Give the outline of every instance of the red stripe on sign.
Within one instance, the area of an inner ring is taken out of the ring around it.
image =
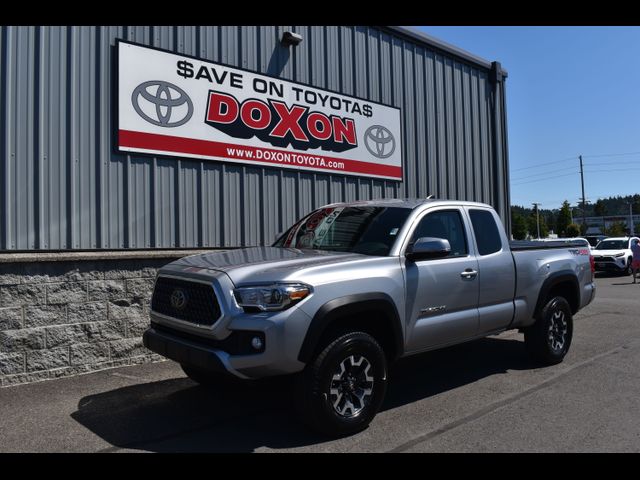
[[[273,165],[304,167],[327,170],[338,173],[358,173],[391,177],[402,181],[402,169],[399,167],[306,153],[225,143],[150,133],[125,130],[119,130],[119,147],[124,148],[132,148],[144,150],[161,151],[204,156],[218,158],[231,158],[248,162],[268,163]]]

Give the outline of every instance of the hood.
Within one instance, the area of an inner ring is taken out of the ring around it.
[[[294,275],[301,270],[313,267],[322,266],[366,258],[368,257],[360,254],[314,250],[302,250],[290,248],[268,247],[254,247],[220,252],[214,252],[185,257],[172,263],[171,266],[182,266],[186,268],[199,268],[225,272],[236,285],[250,283],[289,280],[297,280]]]
[[[592,249],[591,254],[595,256],[614,256],[617,254],[624,253],[628,250],[622,249],[617,249],[615,250],[593,250]]]

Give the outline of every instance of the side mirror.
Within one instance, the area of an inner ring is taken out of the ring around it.
[[[446,239],[431,237],[421,237],[412,245],[406,250],[405,255],[407,259],[413,261],[427,259],[443,258],[449,255],[451,251],[450,242]]]

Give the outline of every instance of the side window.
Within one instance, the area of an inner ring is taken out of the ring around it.
[[[469,212],[473,228],[477,243],[479,254],[483,256],[500,251],[502,247],[502,242],[500,234],[494,218],[491,212],[487,210],[480,210],[470,209]]]
[[[461,216],[459,211],[455,210],[449,210],[445,211],[438,211],[428,214],[421,219],[412,236],[411,245],[419,238],[424,237],[433,237],[445,239],[449,241],[451,248],[450,257],[468,255],[468,250],[467,241]]]

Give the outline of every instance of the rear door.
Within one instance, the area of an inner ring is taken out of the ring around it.
[[[448,257],[436,259],[426,259],[414,261],[404,260],[407,301],[406,305],[407,333],[407,352],[414,352],[465,340],[474,336],[478,328],[478,313],[477,306],[478,298],[477,263],[472,245],[464,212],[461,207],[431,208],[417,220],[409,236],[409,242],[404,246],[403,253],[406,247],[422,237],[434,237],[447,239],[451,246],[451,252]]]
[[[484,334],[507,327],[513,319],[516,275],[514,262],[507,238],[501,225],[500,220],[494,210],[477,207],[465,207],[470,219],[477,252],[479,289],[478,309],[479,313],[479,333]]]

